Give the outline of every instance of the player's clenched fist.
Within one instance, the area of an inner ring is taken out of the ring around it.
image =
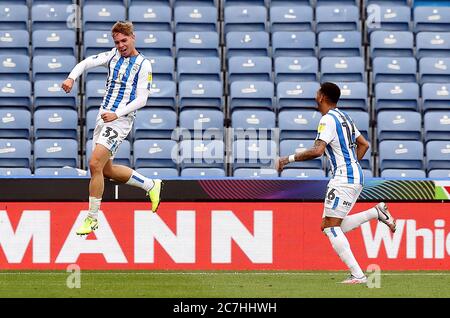
[[[63,90],[67,93],[69,93],[71,90],[73,86],[74,80],[70,78],[67,78],[62,84],[61,86]]]

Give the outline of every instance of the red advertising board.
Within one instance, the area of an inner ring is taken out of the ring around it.
[[[320,230],[322,203],[254,202],[250,203],[210,202],[162,203],[158,214],[152,214],[148,203],[114,203],[104,202],[99,217],[100,225],[97,231],[86,238],[77,237],[74,232],[86,215],[87,203],[1,203],[0,208],[0,269],[66,269],[69,264],[77,264],[83,269],[213,270],[345,270],[345,266],[334,252],[327,238]],[[435,203],[389,203],[390,211],[397,220],[397,231],[392,235],[385,225],[374,220],[346,234],[360,266],[365,268],[370,264],[377,264],[384,270],[450,270],[450,221],[449,204]],[[372,207],[374,203],[358,203],[351,213],[356,213]]]

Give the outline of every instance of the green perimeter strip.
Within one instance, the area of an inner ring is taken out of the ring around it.
[[[442,186],[435,186],[435,199],[440,200],[449,200],[449,198],[445,190]]]

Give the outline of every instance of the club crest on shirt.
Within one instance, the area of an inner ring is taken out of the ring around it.
[[[152,82],[152,74],[150,71],[148,74],[148,82]]]
[[[325,129],[326,125],[326,123],[320,123],[318,127],[318,133],[322,133]]]

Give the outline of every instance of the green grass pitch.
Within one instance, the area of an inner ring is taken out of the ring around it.
[[[0,298],[11,297],[144,297],[171,298],[288,298],[327,297],[419,297],[446,298],[450,297],[450,272],[417,271],[413,272],[382,272],[380,282],[380,288],[369,288],[364,285],[345,285],[338,283],[346,277],[346,272],[336,272],[254,271],[240,272],[218,271],[210,272],[188,271],[82,271],[80,278],[81,288],[68,288],[67,283],[70,273],[63,271],[0,271]]]

